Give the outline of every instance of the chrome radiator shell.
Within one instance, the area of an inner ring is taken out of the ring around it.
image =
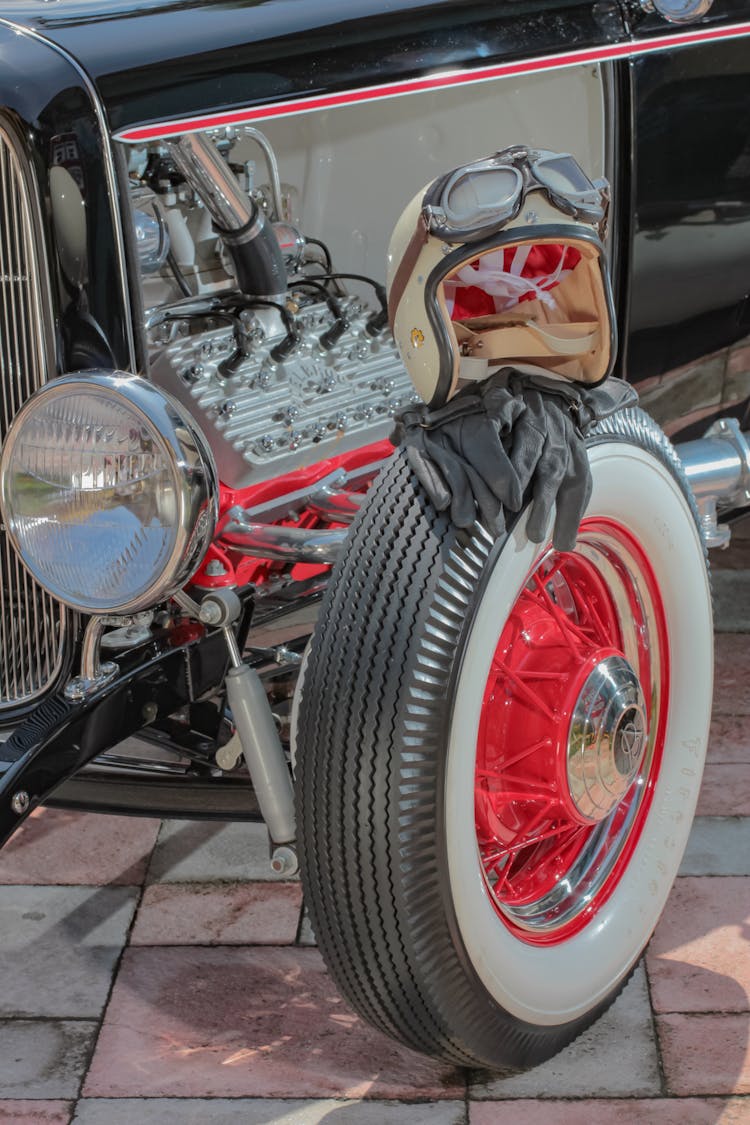
[[[51,337],[47,327],[42,282],[43,241],[38,227],[35,193],[11,133],[0,122],[0,444],[4,439],[11,421],[23,403],[46,381]],[[63,608],[35,583],[20,562],[7,537],[4,527],[0,527],[0,717],[43,695],[60,675],[65,651],[67,616]]]

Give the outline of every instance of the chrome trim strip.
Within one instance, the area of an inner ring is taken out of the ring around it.
[[[129,369],[133,374],[137,374],[136,349],[127,271],[123,225],[119,202],[119,188],[112,147],[111,136],[104,106],[92,80],[77,60],[64,49],[38,32],[17,24],[6,18],[0,18],[0,24],[17,34],[26,36],[53,50],[69,64],[78,74],[90,97],[101,134],[103,155],[103,162],[115,239],[115,245],[129,360]]]
[[[482,67],[458,69],[381,85],[367,86],[337,93],[316,95],[162,122],[129,127],[115,134],[113,139],[129,143],[141,143],[204,129],[252,123],[290,115],[297,115],[367,101],[381,100],[458,85],[481,83],[502,77],[522,75],[579,65],[631,58],[646,54],[717,40],[750,36],[750,21],[727,27],[701,28],[655,37],[596,46]]]

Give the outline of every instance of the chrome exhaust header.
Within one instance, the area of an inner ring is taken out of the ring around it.
[[[341,553],[348,529],[330,529],[304,528],[254,523],[250,513],[239,507],[230,509],[227,522],[222,530],[220,538],[223,543],[245,555],[266,559],[295,563],[333,564]]]
[[[733,418],[719,419],[702,438],[675,446],[697,502],[705,541],[708,548],[727,547],[731,536],[731,528],[718,522],[718,508],[728,511],[750,504],[750,436],[743,433],[737,420]]]
[[[230,509],[216,537],[223,544],[248,556],[292,563],[332,564],[339,558],[347,533],[347,528],[309,528],[284,525],[277,521],[293,518],[302,511],[312,512],[330,523],[349,525],[355,517],[364,499],[364,493],[356,490],[365,486],[378,471],[381,463],[375,462],[349,472],[338,470],[299,491],[285,495],[250,510],[237,506]]]
[[[332,522],[346,524],[353,520],[364,498],[363,494],[343,487],[347,483],[345,474],[337,472],[300,492],[253,511],[237,507],[231,509],[218,537],[225,544],[248,556],[292,563],[333,564],[342,552],[347,534],[347,528],[309,528],[289,526],[263,521],[287,517],[292,510],[305,508]],[[704,539],[708,548],[727,547],[732,531],[727,525],[719,523],[719,510],[730,511],[750,504],[750,436],[743,433],[736,418],[726,418],[714,423],[702,438],[680,444],[675,447],[697,502]],[[372,476],[375,466],[359,471],[363,477]]]

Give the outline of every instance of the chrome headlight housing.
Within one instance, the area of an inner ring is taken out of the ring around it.
[[[29,399],[12,422],[0,456],[0,502],[7,532],[22,561],[40,585],[69,607],[91,614],[131,613],[153,606],[181,588],[196,570],[213,536],[218,514],[217,476],[210,449],[191,417],[180,405],[144,379],[118,372],[94,372],[54,379]]]

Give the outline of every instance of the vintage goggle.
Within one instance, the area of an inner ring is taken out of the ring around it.
[[[448,243],[472,242],[491,235],[518,216],[526,196],[533,191],[542,192],[553,206],[564,214],[599,226],[602,234],[608,206],[608,186],[605,180],[590,181],[571,154],[529,149],[521,146],[498,152],[492,157],[463,166],[432,185],[424,197],[422,213],[429,232]]]

